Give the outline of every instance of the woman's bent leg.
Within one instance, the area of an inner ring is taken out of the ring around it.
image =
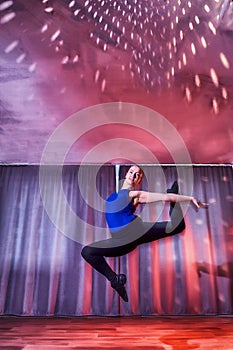
[[[137,245],[150,242],[157,240],[180,233],[185,229],[185,222],[183,216],[182,210],[178,202],[174,205],[172,202],[170,205],[170,215],[171,219],[170,221],[158,222],[154,223],[150,222],[147,222],[143,223],[144,229],[145,234],[140,238],[137,241]]]
[[[131,242],[126,244],[122,244],[122,240],[118,245],[118,240],[110,238],[102,241],[95,242],[89,245],[85,246],[82,250],[81,254],[84,259],[96,270],[106,277],[110,282],[115,275],[115,273],[106,261],[104,257],[117,257],[128,253],[133,250],[136,246],[134,242]]]
[[[97,271],[107,278],[111,283],[112,288],[114,288],[122,298],[124,301],[128,301],[128,297],[124,285],[127,279],[124,274],[116,274],[107,262],[105,257],[114,257],[126,254],[133,250],[135,248],[135,244],[133,242],[126,245],[120,246],[116,245],[116,240],[112,239],[107,239],[107,240],[96,242],[92,244],[85,246],[82,250],[81,254],[84,259]]]
[[[114,272],[106,261],[104,257],[98,249],[90,246],[85,246],[82,250],[81,254],[84,259],[97,271],[103,275],[110,281],[115,277],[116,273]]]
[[[166,229],[166,233],[171,235],[182,232],[185,228],[185,223],[182,210],[180,204],[178,203],[171,203],[170,206],[170,213],[171,221],[167,223]]]

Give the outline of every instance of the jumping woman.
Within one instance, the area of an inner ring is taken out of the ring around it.
[[[84,247],[81,253],[83,258],[97,271],[107,278],[110,282],[112,288],[116,290],[123,300],[127,302],[128,298],[125,286],[127,279],[125,274],[116,274],[105,260],[105,257],[118,257],[129,253],[135,249],[139,245],[157,240],[162,238],[180,233],[185,229],[185,224],[182,211],[179,202],[190,202],[198,209],[209,205],[201,202],[190,196],[180,195],[179,190],[178,183],[175,181],[170,189],[165,193],[148,192],[136,189],[141,182],[145,172],[137,165],[131,166],[126,174],[123,184],[120,190],[110,195],[106,201],[106,220],[111,234],[111,238],[93,243]],[[152,202],[170,202],[170,221],[158,222],[143,222],[141,218],[135,215],[135,210],[138,205]]]

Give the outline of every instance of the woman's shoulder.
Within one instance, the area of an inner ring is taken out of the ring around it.
[[[115,200],[117,196],[117,194],[118,193],[114,192],[112,193],[107,197],[106,201],[109,202]]]
[[[107,197],[106,201],[108,201],[108,202],[116,200],[117,198],[126,197],[124,196],[128,197],[128,193],[131,191],[127,189],[121,189],[117,192],[114,192]]]

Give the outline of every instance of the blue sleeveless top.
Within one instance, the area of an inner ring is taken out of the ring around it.
[[[121,189],[118,193],[116,192],[113,193],[107,198],[106,203],[106,220],[109,227],[111,233],[117,232],[118,231],[127,225],[133,220],[137,217],[134,213],[135,212],[135,208],[130,198],[129,197],[129,192],[130,190],[125,189]]]

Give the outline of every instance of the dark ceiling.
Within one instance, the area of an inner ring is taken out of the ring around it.
[[[0,101],[1,105],[0,146],[0,162],[5,163],[39,163],[46,145],[55,131],[66,128],[66,123],[76,114],[74,129],[62,136],[57,136],[51,151],[51,160],[57,160],[66,147],[70,147],[65,156],[65,162],[92,162],[96,163],[116,161],[122,162],[135,160],[139,163],[154,163],[153,156],[161,163],[175,163],[178,145],[172,133],[182,140],[192,163],[233,163],[233,125],[233,3],[228,0],[149,0],[116,0],[46,1],[16,0],[0,2]],[[116,120],[114,108],[126,104],[123,119]],[[106,103],[114,106],[112,115],[105,107]],[[174,143],[174,149],[167,145],[170,135]],[[72,135],[75,129],[77,133],[77,139]],[[99,117],[103,112],[105,122]],[[166,129],[163,136],[158,133]]]

